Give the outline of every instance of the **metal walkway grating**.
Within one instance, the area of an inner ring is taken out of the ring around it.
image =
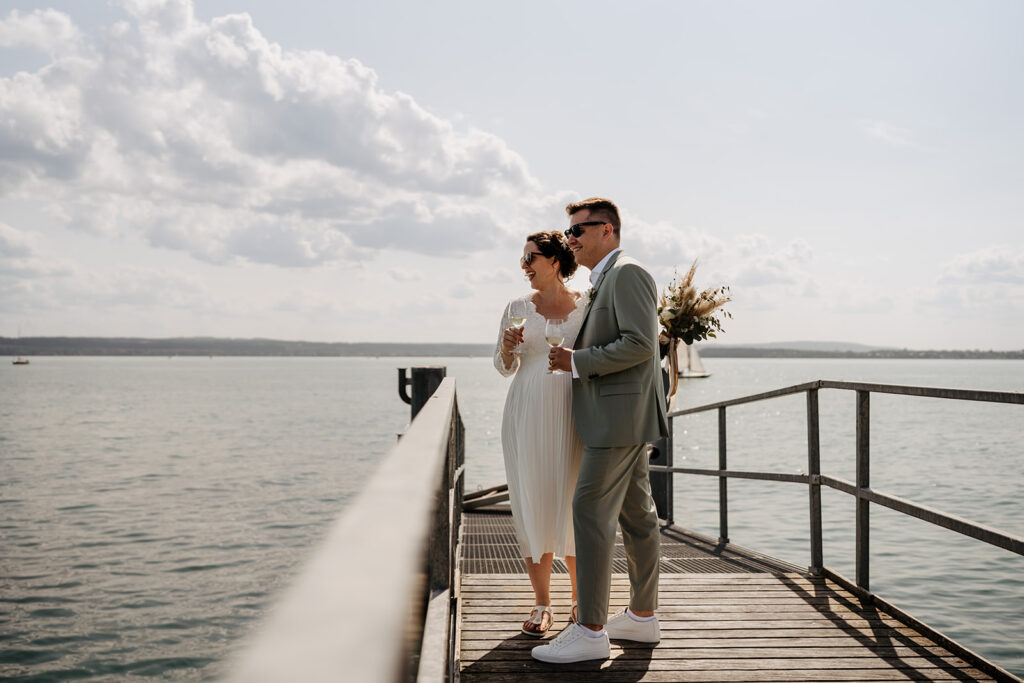
[[[685,532],[675,527],[662,528],[660,572],[673,574],[746,573],[765,573],[803,571],[796,567],[758,556],[720,547],[706,539]],[[497,508],[464,514],[462,524],[462,538],[460,568],[464,574],[526,574],[526,568],[518,547],[510,514],[506,509]],[[617,534],[616,545],[613,561],[613,573],[627,573],[626,558],[622,543],[621,534]],[[562,560],[555,560],[552,571],[556,574],[567,574],[566,568]]]

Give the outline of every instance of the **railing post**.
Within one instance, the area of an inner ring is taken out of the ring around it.
[[[869,501],[862,495],[870,486],[870,450],[869,446],[870,404],[870,391],[858,390],[856,402],[856,483],[858,496],[856,502],[856,579],[857,585],[867,591],[870,583],[870,538]]]
[[[450,500],[452,524],[451,528],[449,560],[449,585],[454,586],[456,559],[456,549],[459,531],[461,525],[465,477],[464,473],[465,455],[465,430],[456,398],[456,407],[453,418],[453,424],[451,444],[452,452],[452,463],[449,483],[451,494]]]
[[[398,390],[400,398],[411,406],[411,412],[410,419],[414,419],[422,407],[437,389],[446,375],[446,366],[441,366],[411,367],[411,377],[406,377],[407,368],[398,368]],[[411,386],[411,395],[406,391]]]
[[[656,507],[658,517],[665,520],[670,524],[674,522],[673,499],[673,477],[671,472],[649,472],[652,496]],[[673,466],[673,418],[668,419],[668,433],[666,437],[652,443],[650,454],[650,464],[655,465]]]
[[[720,528],[719,543],[725,544],[729,542],[728,523],[728,506],[727,477],[719,475],[719,504]],[[719,470],[723,471],[727,469],[726,430],[726,408],[723,406],[718,409],[718,420]]]
[[[812,575],[821,575],[823,569],[822,514],[821,503],[819,416],[818,389],[809,389],[807,393],[807,429],[810,527],[811,565],[809,569]]]
[[[451,490],[456,464],[456,448],[455,422],[459,413],[456,399],[453,415],[449,417],[450,421],[448,443],[446,449],[444,466],[436,494],[433,525],[427,551],[428,557],[428,590],[432,593],[449,588],[452,584],[453,574],[452,554],[450,549],[452,536],[456,529],[454,525],[456,521],[451,514]],[[423,378],[437,378],[438,386],[446,373],[446,367],[413,368],[413,411],[418,410],[415,401],[418,392],[430,383]],[[419,406],[426,402],[425,398]]]

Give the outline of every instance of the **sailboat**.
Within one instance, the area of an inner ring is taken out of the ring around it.
[[[30,360],[24,358],[19,355],[16,359],[12,361],[12,365],[28,365]],[[18,334],[15,340],[20,340],[21,330],[19,326],[18,330]]]
[[[694,345],[680,343],[677,348],[678,377],[683,378],[704,378],[709,377],[711,373],[706,371],[703,365],[700,357]]]

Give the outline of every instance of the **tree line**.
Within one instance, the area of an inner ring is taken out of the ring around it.
[[[205,337],[156,339],[142,338],[89,337],[32,337],[10,338],[0,337],[0,355],[7,356],[264,356],[327,357],[386,357],[407,356],[430,357],[489,357],[494,351],[494,345],[463,343],[427,343],[313,342],[264,339],[230,339]],[[867,351],[833,351],[733,346],[699,345],[701,357],[776,358],[922,359],[930,358],[951,359],[1024,359],[1024,351],[874,349]]]

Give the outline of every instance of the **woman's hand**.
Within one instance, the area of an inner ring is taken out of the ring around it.
[[[501,351],[503,355],[510,355],[513,353],[515,346],[522,342],[523,338],[523,332],[521,328],[517,329],[513,327],[505,329],[502,336],[502,342]]]

